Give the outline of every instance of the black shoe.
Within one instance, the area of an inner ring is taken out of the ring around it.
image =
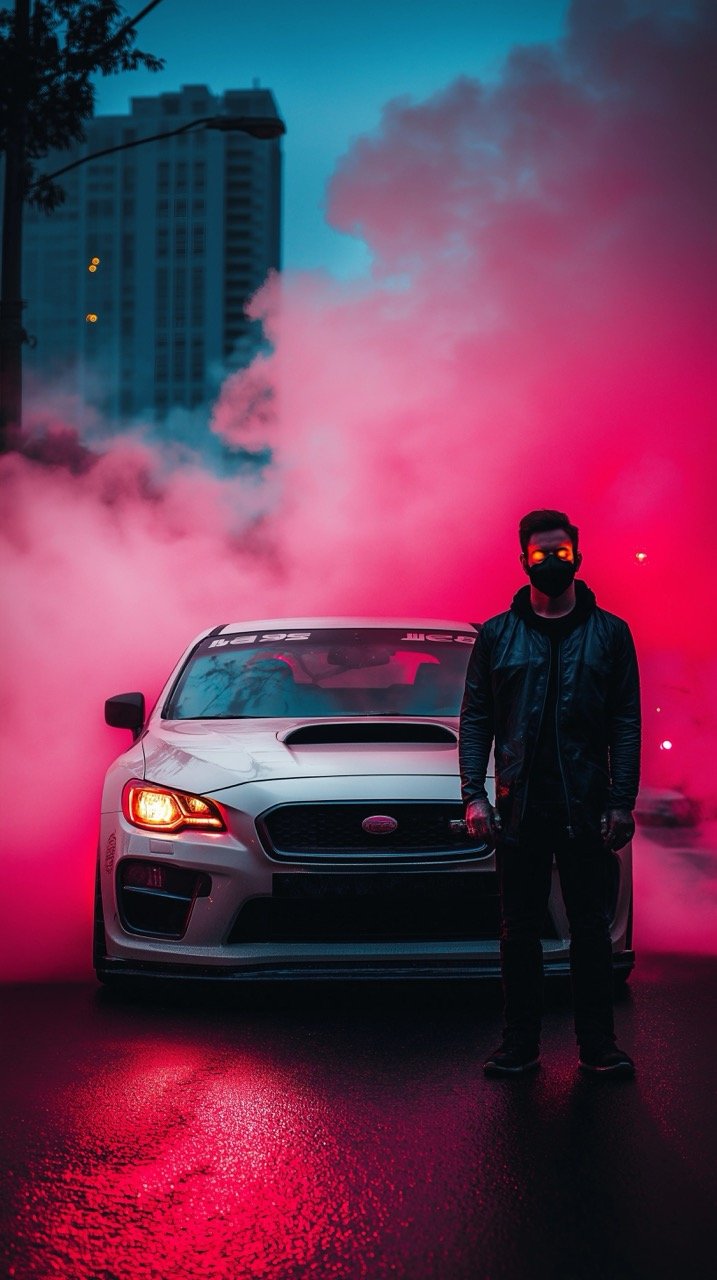
[[[579,1068],[584,1071],[592,1073],[609,1074],[615,1076],[628,1077],[635,1076],[635,1064],[628,1054],[621,1050],[613,1042],[602,1046],[580,1049]]]
[[[536,1069],[539,1065],[539,1048],[535,1045],[528,1045],[517,1043],[505,1042],[483,1062],[484,1073],[488,1075],[512,1075],[524,1073]]]

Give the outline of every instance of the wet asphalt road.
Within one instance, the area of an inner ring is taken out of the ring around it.
[[[3,1237],[0,1272],[22,1280],[145,1280],[177,1276],[207,1280],[406,1277],[415,1280],[520,1280],[545,1276],[574,1280],[714,1276],[717,1211],[717,1116],[715,1070],[717,959],[641,956],[629,993],[617,1005],[619,1039],[638,1059],[636,1081],[585,1080],[577,1072],[568,993],[554,991],[545,1017],[542,1071],[528,1080],[485,1080],[479,1066],[500,1032],[498,988],[477,983],[301,985],[153,1003],[122,1001],[88,985],[4,988],[2,1191]]]

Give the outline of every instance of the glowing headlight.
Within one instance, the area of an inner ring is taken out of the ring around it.
[[[146,830],[172,832],[188,828],[206,831],[225,831],[226,827],[218,806],[210,800],[153,784],[131,781],[123,788],[122,805],[124,817],[133,825]]]

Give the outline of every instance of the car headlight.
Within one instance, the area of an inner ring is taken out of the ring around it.
[[[226,831],[226,825],[218,807],[214,802],[205,798],[174,790],[155,784],[131,780],[124,786],[122,794],[122,809],[125,819],[134,826],[150,831],[176,832],[188,828],[201,831]]]

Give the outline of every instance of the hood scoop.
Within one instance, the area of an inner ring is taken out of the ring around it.
[[[389,723],[357,721],[305,724],[278,736],[288,746],[352,743],[424,743],[457,745],[457,734],[450,729],[437,723]]]

